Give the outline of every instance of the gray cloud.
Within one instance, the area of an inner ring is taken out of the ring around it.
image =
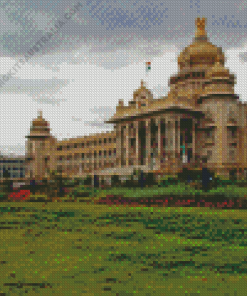
[[[103,106],[99,107],[95,107],[88,110],[91,112],[98,115],[99,119],[95,119],[92,121],[84,121],[84,124],[88,126],[101,128],[105,128],[109,129],[111,126],[108,124],[103,121],[105,121],[115,114],[116,109],[115,107],[107,106]]]
[[[239,57],[240,61],[245,62],[247,62],[247,52],[241,52],[240,54],[239,52]]]
[[[162,84],[157,84],[159,85],[154,86],[152,90],[152,92],[154,96],[154,97],[159,98],[157,97],[165,96],[167,95],[169,90],[168,89],[167,87],[160,85]]]
[[[25,145],[17,144],[15,145],[0,145],[0,154],[3,155],[25,155]]]
[[[43,66],[58,71],[63,53],[71,53],[66,62],[76,64],[90,62],[108,69],[117,69],[146,58],[151,58],[163,54],[167,46],[174,45],[180,50],[191,42],[195,29],[195,18],[205,16],[207,20],[207,31],[211,42],[222,47],[224,51],[246,42],[247,34],[246,5],[240,0],[233,1],[226,0],[226,5],[222,5],[222,1],[209,0],[205,1],[195,0],[190,1],[178,0],[165,1],[161,0],[151,1],[142,0],[136,1],[104,0],[100,1],[88,0],[81,0],[80,2],[83,6],[64,26],[57,35],[44,46],[44,50],[39,51],[36,56],[41,56],[45,54],[54,55],[58,54],[59,58],[55,58],[50,67],[49,58],[39,59]],[[72,8],[79,1],[59,0],[51,2],[47,0],[36,0],[34,5],[33,0],[2,0],[0,4],[0,14],[2,20],[0,28],[0,54],[9,56],[24,55],[57,20],[62,20],[66,11]],[[79,56],[74,58],[72,52],[79,49]]]
[[[69,83],[69,79],[54,79],[56,78],[50,79],[23,79],[12,77],[6,84],[0,88],[0,93],[7,93],[26,94],[32,97],[35,102],[46,104],[60,104],[61,100],[56,100],[55,95],[61,91],[63,87],[67,86]]]

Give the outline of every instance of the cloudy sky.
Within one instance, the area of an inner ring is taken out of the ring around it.
[[[191,43],[195,32],[195,18],[206,17],[208,37],[213,44],[221,46],[227,59],[226,66],[238,77],[235,89],[241,100],[247,101],[246,83],[247,67],[247,1],[233,0],[168,0],[164,1],[124,0],[78,0],[1,0],[0,5],[0,151],[4,154],[25,154],[25,136],[29,133],[31,121],[37,117],[37,111],[42,109],[44,118],[50,122],[51,132],[59,140],[113,130],[112,126],[103,122],[114,113],[119,100],[124,98],[125,106],[132,97],[133,91],[140,87],[140,80],[144,79],[156,98],[167,94],[169,76],[178,72],[177,57],[182,49]],[[145,72],[145,64],[148,60],[153,64],[148,77]]]

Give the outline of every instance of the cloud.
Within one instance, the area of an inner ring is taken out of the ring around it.
[[[59,104],[62,100],[56,99],[56,95],[62,92],[60,91],[69,84],[69,80],[67,79],[23,79],[12,77],[6,84],[0,88],[0,93],[7,93],[26,94],[32,97],[34,101],[44,104]]]
[[[15,145],[0,145],[0,154],[5,155],[24,155],[25,153],[25,145],[17,144]]]
[[[158,97],[157,98],[162,96],[166,96],[168,93],[168,88],[165,86],[161,86],[163,85],[159,84],[155,86],[154,86],[152,90],[152,91],[154,95],[154,97]]]
[[[99,119],[95,119],[92,121],[84,121],[84,124],[87,126],[95,127],[100,128],[105,128],[109,129],[110,127],[111,126],[103,121],[109,120],[108,119],[112,116],[113,116],[116,110],[116,108],[109,106],[101,106],[99,107],[95,107],[88,110],[91,112],[98,115]]]
[[[240,61],[245,62],[247,62],[247,52],[241,52],[240,51],[239,56]]]

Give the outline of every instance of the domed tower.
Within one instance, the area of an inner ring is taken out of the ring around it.
[[[205,28],[206,22],[206,18],[197,18],[195,23],[196,25],[196,29],[195,36],[193,42],[182,51],[178,57],[178,61],[179,71],[177,75],[171,77],[169,83],[171,92],[179,97],[186,97],[192,100],[196,100],[203,90],[206,79],[207,72],[214,66],[217,60],[223,67],[225,62],[225,57],[223,53],[222,54],[222,49],[212,44],[208,39],[207,34]]]
[[[30,135],[26,136],[27,140],[26,151],[27,163],[28,165],[27,178],[41,179],[46,176],[48,176],[49,170],[55,169],[55,153],[56,140],[50,133],[50,129],[49,124],[42,116],[42,111],[39,111],[38,117],[34,120],[32,122],[30,130]]]

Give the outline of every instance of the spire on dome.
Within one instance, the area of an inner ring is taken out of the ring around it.
[[[144,86],[144,82],[145,81],[141,80],[141,88],[145,87]]]
[[[39,110],[38,113],[38,118],[42,118],[42,110]]]
[[[196,38],[199,37],[207,37],[207,35],[205,29],[206,22],[206,18],[197,18],[195,22],[197,29],[195,36]]]

